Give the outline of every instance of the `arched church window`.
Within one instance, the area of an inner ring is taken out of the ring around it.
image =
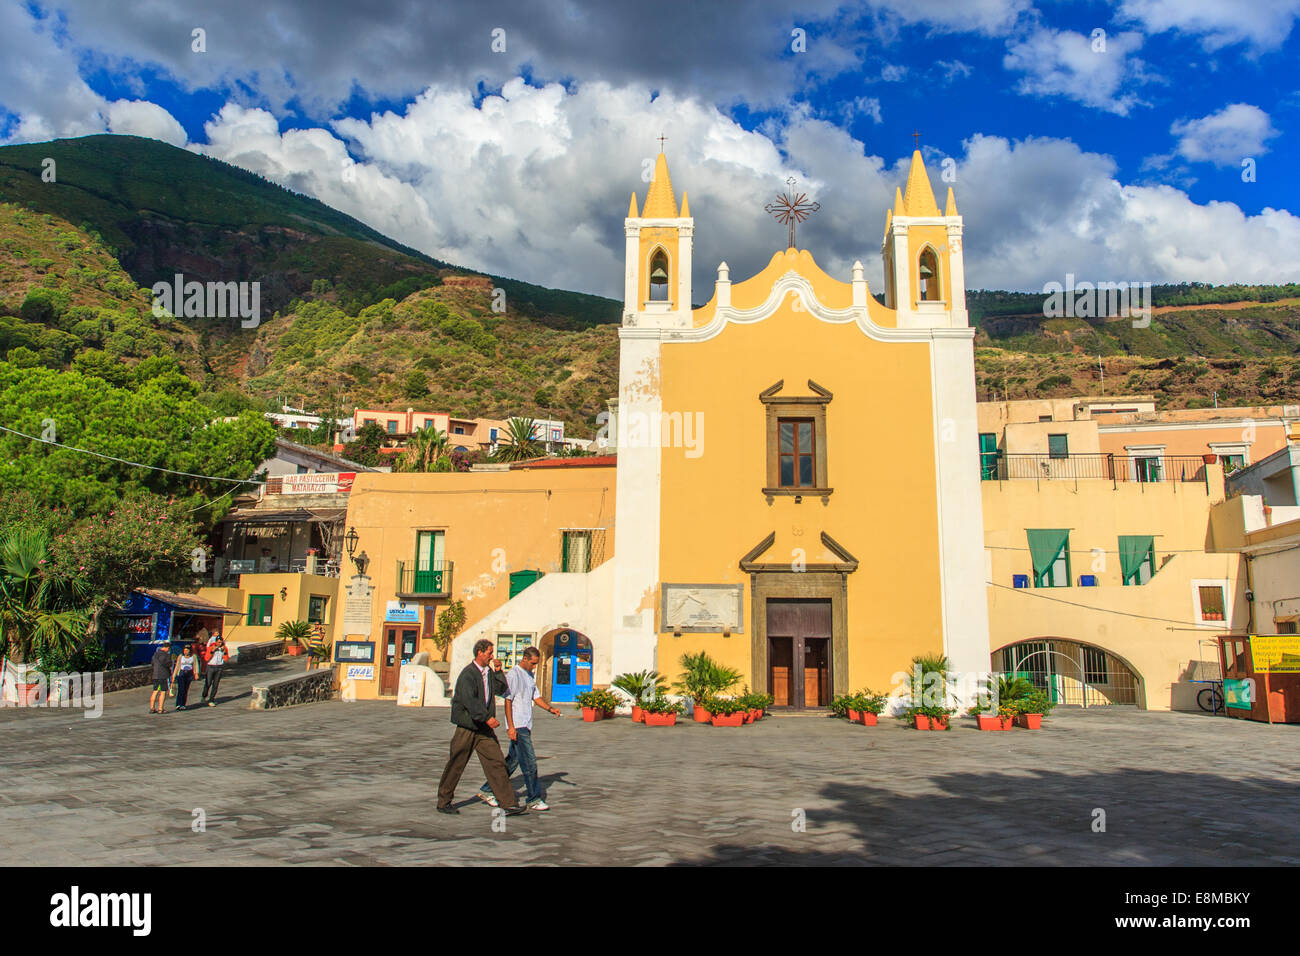
[[[922,252],[919,259],[919,276],[922,301],[940,301],[940,286],[938,273],[937,258],[933,249],[927,246]]]
[[[649,300],[654,301],[667,301],[669,297],[669,284],[668,259],[664,251],[660,248],[652,257],[650,267]]]

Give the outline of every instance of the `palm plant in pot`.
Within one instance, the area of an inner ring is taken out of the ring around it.
[[[622,691],[633,699],[632,718],[634,722],[643,722],[644,702],[662,696],[667,686],[667,680],[655,670],[649,670],[619,675],[612,682],[612,686]]]
[[[298,656],[302,654],[307,646],[308,642],[313,636],[312,625],[306,621],[298,620],[296,621],[287,621],[281,624],[276,633],[277,638],[284,641],[286,653],[292,656]]]
[[[643,702],[642,707],[644,714],[643,722],[647,726],[674,726],[678,715],[683,709],[682,704],[662,696],[657,696]]]
[[[1033,693],[1034,687],[1030,681],[1020,676],[997,675],[996,682],[990,679],[985,690],[980,692],[975,703],[968,709],[968,715],[976,717],[978,729],[982,731],[1001,731],[1010,729],[1017,714],[1017,702]]]
[[[907,679],[907,693],[911,704],[900,713],[900,718],[912,722],[917,730],[949,730],[949,718],[957,709],[948,706],[950,673],[949,663],[946,655],[917,655],[912,660],[912,669]]]
[[[681,677],[674,687],[693,702],[694,718],[696,722],[709,722],[713,713],[701,705],[705,700],[725,692],[740,681],[742,675],[735,669],[717,663],[704,651],[697,654],[684,654],[679,661],[683,669]]]

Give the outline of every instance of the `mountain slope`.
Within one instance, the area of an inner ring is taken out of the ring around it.
[[[0,147],[0,199],[61,217],[102,237],[137,283],[145,288],[178,272],[198,281],[260,281],[262,303],[268,315],[310,290],[313,280],[328,279],[348,304],[357,308],[435,284],[442,274],[467,272],[403,245],[319,201],[291,191],[238,167],[154,140],[107,134],[41,143]],[[549,289],[503,277],[489,276],[495,286],[505,289],[510,310],[558,327],[580,328],[619,320],[619,303],[602,297]],[[41,181],[46,158],[54,160],[54,182]]]

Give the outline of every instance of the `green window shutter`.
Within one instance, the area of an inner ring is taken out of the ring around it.
[[[1039,587],[1043,578],[1067,546],[1069,533],[1069,529],[1027,529],[1027,535],[1035,577],[1035,586]]]
[[[1138,580],[1138,574],[1143,563],[1147,561],[1152,552],[1154,539],[1153,535],[1120,535],[1119,540],[1119,552],[1124,585],[1136,584]]]

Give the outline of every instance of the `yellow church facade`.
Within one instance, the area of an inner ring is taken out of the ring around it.
[[[963,675],[983,674],[990,666],[981,502],[972,343],[964,296],[961,223],[951,194],[940,214],[919,152],[887,218],[882,247],[886,276],[883,305],[872,296],[859,261],[845,281],[826,274],[806,250],[779,250],[759,274],[733,283],[723,262],[708,304],[692,309],[691,256],[694,223],[684,194],[679,208],[662,153],[639,215],[634,194],[625,224],[626,265],[617,420],[617,524],[611,648],[613,673],[654,667],[674,679],[682,654],[702,651],[741,672],[749,686],[795,708],[825,706],[832,696],[867,686],[888,691],[914,655],[944,653]]]

